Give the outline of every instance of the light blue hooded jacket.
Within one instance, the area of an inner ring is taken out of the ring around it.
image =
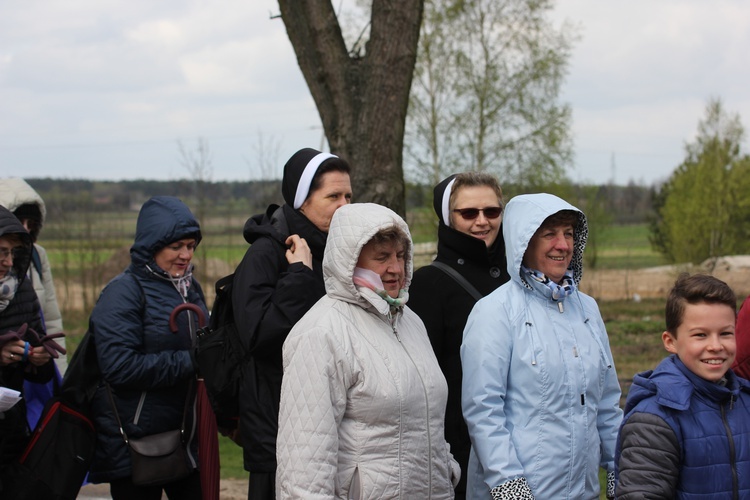
[[[463,368],[462,405],[472,442],[472,450],[467,475],[467,499],[530,498],[528,488],[536,499],[599,499],[598,467],[613,473],[616,436],[623,413],[619,407],[620,389],[604,324],[594,299],[577,290],[571,295],[555,302],[550,288],[522,275],[520,270],[524,254],[532,237],[547,217],[562,210],[579,212],[579,222],[575,229],[573,257],[569,268],[577,286],[582,278],[583,251],[587,236],[587,223],[583,213],[560,198],[546,193],[516,196],[507,205],[503,223],[508,269],[511,280],[477,303],[465,326],[461,355]],[[528,484],[526,496],[513,496],[523,477]]]

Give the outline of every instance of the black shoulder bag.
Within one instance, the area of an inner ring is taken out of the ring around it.
[[[143,437],[137,439],[129,438],[125,432],[118,413],[110,385],[107,383],[107,390],[120,432],[129,450],[132,465],[131,478],[133,484],[141,486],[159,486],[180,480],[192,473],[193,469],[190,464],[187,455],[186,444],[184,439],[186,418],[189,408],[194,385],[191,379],[183,413],[181,428]]]

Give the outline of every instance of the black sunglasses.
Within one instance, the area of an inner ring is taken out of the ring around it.
[[[499,218],[503,211],[503,207],[487,207],[482,209],[476,208],[472,208],[454,209],[453,212],[459,213],[462,218],[466,220],[475,220],[478,216],[481,211],[487,219],[494,219]]]

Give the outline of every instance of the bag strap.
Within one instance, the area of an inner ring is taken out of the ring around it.
[[[119,431],[126,444],[129,444],[129,440],[127,435],[124,430],[115,402],[113,395],[113,392],[109,383],[105,382],[109,400],[112,407],[118,425]],[[194,387],[194,380],[192,377],[190,380],[184,408],[180,430],[181,432],[181,436],[184,435],[187,414],[188,414],[190,405],[189,403],[192,398]],[[148,391],[144,391],[145,394]]]
[[[429,265],[433,266],[442,271],[452,278],[470,294],[476,301],[480,300],[483,296],[466,278],[453,268],[444,263],[438,261],[434,261]]]

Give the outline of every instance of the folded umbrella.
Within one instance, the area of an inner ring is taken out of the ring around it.
[[[199,375],[196,386],[196,406],[198,427],[200,475],[203,500],[219,500],[220,480],[220,467],[218,443],[218,429],[214,413],[213,413],[203,379]],[[187,303],[176,306],[170,314],[169,325],[172,332],[176,333],[178,329],[176,318],[183,311],[191,311],[198,317],[198,326],[202,327],[206,325],[206,318],[202,309],[194,304]],[[192,346],[191,350],[195,348],[195,342],[196,330],[194,321],[189,321]]]

